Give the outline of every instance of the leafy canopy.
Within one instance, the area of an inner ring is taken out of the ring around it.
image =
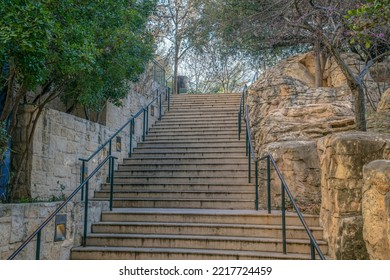
[[[0,4],[0,64],[3,69],[1,79],[1,85],[6,85],[10,75],[14,73],[19,85],[31,90],[48,83],[52,83],[64,89],[64,98],[68,101],[75,101],[94,108],[99,108],[108,100],[118,104],[126,93],[126,87],[125,80],[137,80],[138,75],[143,72],[147,62],[151,59],[153,52],[153,39],[147,30],[148,17],[156,5],[154,0],[135,1],[121,0],[98,0],[94,1],[82,0],[2,0]]]

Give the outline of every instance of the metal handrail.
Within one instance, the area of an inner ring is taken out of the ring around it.
[[[127,127],[130,126],[129,148],[129,152],[128,154],[131,159],[133,147],[132,149],[133,130],[136,119],[143,114],[143,126],[142,141],[144,141],[147,134],[148,134],[149,122],[149,107],[158,100],[159,104],[159,115],[158,119],[161,120],[162,116],[162,106],[163,94],[166,93],[166,98],[168,105],[167,111],[171,110],[170,109],[170,88],[166,86],[166,90],[159,92],[157,89],[157,96],[153,100],[143,107],[133,116],[120,128],[103,144],[89,157],[87,159],[79,158],[81,162],[81,182],[83,182],[85,175],[86,170],[85,168],[87,163],[97,155],[101,151],[108,146],[108,154],[112,156],[112,143],[113,139]],[[113,168],[110,164],[108,178],[111,178],[113,173]],[[81,200],[85,199],[84,198],[84,192],[81,192]]]
[[[20,246],[7,260],[13,260],[31,241],[37,235],[36,259],[40,259],[41,230],[62,210],[64,206],[68,204],[73,197],[81,190],[81,201],[85,200],[83,246],[86,244],[88,219],[88,187],[90,179],[104,166],[107,161],[109,161],[109,168],[110,196],[109,203],[110,211],[112,211],[113,201],[113,184],[114,162],[117,158],[112,155],[112,140],[130,124],[130,148],[129,155],[131,158],[132,152],[132,130],[134,126],[134,122],[136,118],[143,114],[143,135],[142,139],[144,140],[147,133],[148,127],[149,108],[154,102],[159,101],[159,120],[162,116],[162,98],[164,91],[159,93],[157,89],[157,96],[152,101],[142,108],[133,116],[120,128],[103,144],[89,157],[87,159],[79,158],[82,162],[81,173],[81,183],[63,203],[38,227]],[[85,165],[107,146],[109,146],[109,154],[87,177],[85,173]],[[170,90],[168,86],[165,92],[168,103],[168,112],[170,105]]]
[[[86,195],[85,203],[84,228],[84,234],[83,239],[85,244],[87,230],[88,218],[88,185],[89,181],[106,163],[108,161],[114,165],[113,161],[118,158],[108,155],[95,169],[72,193],[37,229],[19,246],[17,250],[8,257],[8,260],[13,260],[32,240],[37,235],[36,259],[40,259],[40,250],[41,236],[41,232],[50,221],[66,206],[77,193],[85,187]],[[111,188],[110,201],[110,208],[112,205],[112,188]],[[111,187],[114,182],[111,179]]]
[[[248,114],[249,108],[248,104],[245,107],[246,137],[246,154],[248,158],[248,182],[251,183],[251,158],[255,164],[256,193],[255,210],[259,210],[259,186],[258,179],[259,175],[258,168],[258,163],[263,160],[267,160],[267,177],[268,195],[267,199],[268,203],[268,213],[271,213],[271,163],[274,168],[281,182],[282,204],[282,228],[283,250],[283,254],[287,254],[286,229],[286,220],[285,197],[286,192],[290,200],[310,240],[311,259],[315,260],[315,253],[316,251],[321,260],[326,260],[316,240],[310,230],[290,191],[286,182],[272,155],[268,154],[259,159],[257,157],[252,142],[252,138],[251,129],[249,123],[249,118]],[[247,85],[245,85],[242,94],[240,106],[238,114],[239,123],[238,126],[239,139],[240,139],[241,129],[241,116],[243,113],[243,105],[245,102],[244,97],[248,89]]]

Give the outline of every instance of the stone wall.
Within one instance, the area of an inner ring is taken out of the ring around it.
[[[328,241],[330,257],[337,259],[368,259],[368,255],[363,236],[362,195],[363,197],[363,166],[377,159],[390,159],[390,135],[386,134],[358,132],[346,132],[328,136],[318,141],[318,151],[320,160],[321,170],[322,204],[321,202],[321,222],[324,229],[324,236]]]
[[[3,260],[8,258],[22,243],[28,237],[33,233],[36,229],[62,202],[53,202],[51,203],[13,204],[0,204],[0,259]],[[42,232],[41,243],[41,259],[52,260],[65,260],[69,259],[71,247],[72,248],[81,244],[83,232],[84,206],[79,202],[71,202],[59,213],[67,215],[66,240],[54,242],[54,220],[49,223]],[[101,212],[108,209],[108,202],[90,202],[89,213],[89,221],[88,232],[90,232],[91,223],[100,220]],[[30,243],[16,258],[22,260],[31,259],[35,259],[36,239],[34,238]]]
[[[363,175],[363,197],[362,204],[363,226],[363,236],[370,259],[379,260],[390,260],[390,160],[376,160],[364,166]]]
[[[119,108],[112,105],[107,106],[107,126],[103,125],[52,109],[45,109],[39,119],[33,139],[33,143],[22,173],[19,190],[31,189],[32,198],[40,200],[48,200],[69,195],[80,184],[81,168],[81,162],[79,158],[87,158],[91,155],[103,144],[124,124],[136,113],[151,100],[154,96],[133,95],[124,100],[124,106]],[[29,107],[26,105],[24,116],[20,118],[13,142],[14,162],[20,162],[20,152],[25,146],[26,137],[24,136],[29,116]],[[130,143],[129,126],[118,135],[121,139],[121,151],[117,150],[117,137],[113,138],[112,146],[113,155],[119,158],[117,162],[121,162],[124,158],[128,157]],[[108,168],[106,167],[91,180],[90,187],[90,194],[93,195],[93,190],[98,189],[102,183],[106,181]],[[108,155],[108,146],[93,158],[87,165],[88,173],[92,172],[96,167]],[[143,114],[135,122],[135,133],[132,140],[132,148],[136,147],[137,143],[141,141],[142,131],[142,122]],[[149,128],[158,119],[158,107],[156,103],[154,118],[149,116]],[[29,196],[22,192],[17,196],[24,197]]]
[[[266,72],[250,87],[248,98],[250,123],[257,154],[260,157],[266,153],[272,154],[297,202],[303,211],[314,213],[318,213],[321,195],[320,182],[320,167],[317,155],[316,140],[333,133],[354,129],[354,116],[351,103],[351,94],[346,86],[337,88],[330,87],[314,88],[314,56],[310,53],[289,58]],[[273,172],[272,193],[272,204],[276,207],[280,206],[280,183]],[[266,179],[262,174],[261,183]],[[265,205],[264,200],[260,205]]]

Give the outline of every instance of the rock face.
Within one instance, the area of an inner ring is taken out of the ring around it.
[[[381,98],[381,101],[379,102],[377,111],[380,112],[390,112],[390,89],[389,87],[383,94]]]
[[[363,190],[362,212],[363,218],[363,236],[370,259],[383,260],[385,259],[390,260],[390,160],[378,160],[370,163],[364,167],[363,175],[364,179]]]
[[[390,159],[390,135],[373,133],[355,132],[347,132],[328,136],[318,141],[318,151],[321,167],[321,185],[322,191],[321,214],[321,221],[324,228],[324,234],[329,246],[329,253],[332,258],[341,259],[368,259],[369,256],[363,238],[363,224],[362,207],[363,185],[363,166],[376,159]]]
[[[248,98],[250,123],[257,153],[260,157],[265,153],[270,152],[274,157],[284,177],[302,210],[313,210],[318,207],[321,195],[320,186],[320,168],[317,157],[316,140],[332,133],[354,129],[354,117],[351,104],[351,94],[347,87],[333,88],[313,88],[314,82],[314,57],[310,52],[309,54],[293,57],[283,62],[276,67],[268,71],[250,88]],[[273,204],[277,206],[280,200],[280,183],[276,179],[272,187],[274,191],[272,196]]]

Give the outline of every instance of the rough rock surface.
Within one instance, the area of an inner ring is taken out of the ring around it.
[[[314,82],[314,56],[310,53],[305,55],[292,57],[266,72],[250,89],[248,98],[250,123],[257,153],[260,156],[269,151],[274,157],[299,205],[301,205],[303,210],[313,210],[319,203],[320,192],[319,163],[315,163],[316,153],[315,140],[332,133],[354,129],[354,117],[351,102],[351,94],[347,87],[339,88],[313,88]],[[278,206],[278,196],[280,196],[280,183],[276,179],[272,187],[275,191],[273,195],[273,204]]]
[[[346,132],[328,136],[318,141],[318,149],[321,167],[321,187],[322,191],[321,212],[321,222],[324,229],[324,236],[328,241],[329,249],[329,253],[332,258],[343,259],[367,259],[368,255],[363,236],[362,198],[363,188],[363,166],[374,160],[381,159],[390,159],[390,135],[386,134],[357,132]]]
[[[389,87],[383,94],[381,98],[381,101],[379,102],[377,111],[380,112],[390,112],[390,89]]]
[[[362,213],[363,217],[363,236],[370,259],[383,260],[385,259],[390,260],[390,207],[388,199],[390,198],[390,160],[378,160],[370,163],[364,167],[363,175],[364,179],[363,190]]]

